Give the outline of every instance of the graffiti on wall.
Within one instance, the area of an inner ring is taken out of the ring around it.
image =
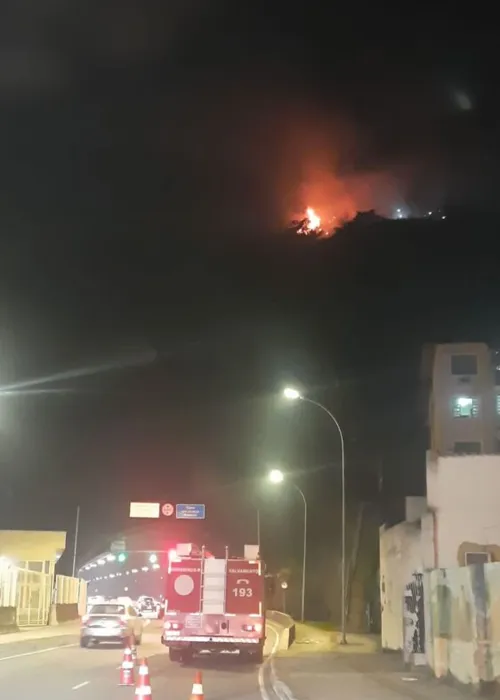
[[[425,629],[424,606],[424,597],[423,574],[419,573],[414,573],[410,582],[406,585],[405,590],[403,606],[404,642],[404,659],[405,663],[415,662],[419,664],[421,657],[425,656]]]

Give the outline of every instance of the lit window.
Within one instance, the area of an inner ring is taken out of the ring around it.
[[[497,394],[496,399],[496,411],[499,416],[500,414],[500,394]]]
[[[478,400],[474,398],[464,396],[460,396],[455,398],[453,402],[453,413],[454,417],[463,418],[467,418],[474,417],[478,415]]]

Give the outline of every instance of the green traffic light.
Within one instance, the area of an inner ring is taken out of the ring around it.
[[[153,564],[157,563],[158,559],[158,558],[157,554],[153,553],[149,555],[149,562]]]
[[[127,554],[123,552],[119,554],[117,558],[118,560],[118,562],[122,563],[126,561],[127,557]]]

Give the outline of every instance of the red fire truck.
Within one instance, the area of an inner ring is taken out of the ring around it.
[[[199,549],[190,544],[178,545],[176,552],[169,557],[164,623],[161,641],[169,650],[169,656],[172,661],[187,662],[195,653],[206,652],[239,651],[241,655],[258,663],[262,662],[265,639],[264,572],[257,546],[246,545],[244,557],[238,558],[230,557],[226,547],[226,557],[218,559],[203,548]]]

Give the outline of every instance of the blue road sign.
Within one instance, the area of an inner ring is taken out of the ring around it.
[[[176,519],[193,519],[197,520],[201,519],[205,519],[205,504],[176,504]]]

